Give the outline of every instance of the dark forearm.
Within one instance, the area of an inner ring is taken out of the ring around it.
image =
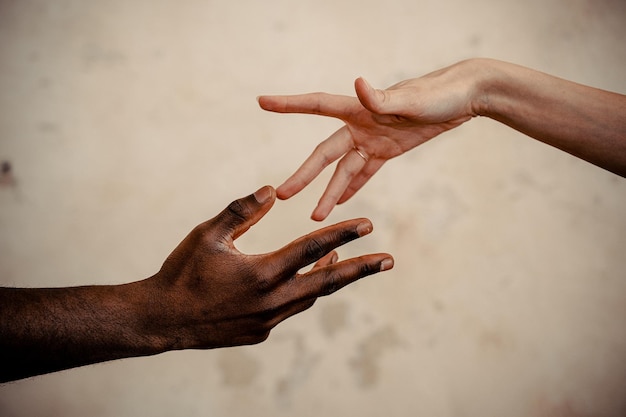
[[[141,282],[117,286],[95,286],[66,288],[26,289],[0,288],[0,378],[2,382],[115,359],[159,353],[158,341],[143,335],[142,310],[145,300],[140,291]]]

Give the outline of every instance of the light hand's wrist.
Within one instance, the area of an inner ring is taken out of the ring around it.
[[[499,67],[502,63],[493,59],[483,58],[473,58],[459,63],[462,73],[462,77],[468,81],[468,86],[470,105],[472,116],[483,116],[492,118],[496,111],[494,98],[498,95],[503,82],[503,73]]]

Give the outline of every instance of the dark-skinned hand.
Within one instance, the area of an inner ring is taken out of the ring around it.
[[[196,227],[167,258],[159,272],[147,279],[120,285],[55,288],[0,288],[0,382],[116,359],[157,354],[170,350],[191,349],[206,349],[259,343],[267,338],[272,328],[285,319],[311,307],[318,297],[327,295],[363,277],[392,268],[393,260],[389,254],[371,254],[338,262],[335,248],[371,232],[372,224],[366,219],[354,219],[320,229],[298,239],[271,253],[252,255],[241,253],[233,243],[269,211],[276,199],[275,190],[267,185],[252,195],[234,201],[216,217]],[[299,272],[310,264],[315,264],[308,272]]]

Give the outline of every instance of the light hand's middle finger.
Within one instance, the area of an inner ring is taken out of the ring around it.
[[[348,129],[344,126],[318,145],[313,152],[297,170],[282,184],[276,190],[278,198],[283,199],[287,199],[299,192],[318,176],[327,166],[342,156],[352,148],[352,138]]]

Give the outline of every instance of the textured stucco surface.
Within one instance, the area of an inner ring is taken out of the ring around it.
[[[13,286],[53,286],[131,282],[151,275],[190,229],[263,184],[279,185],[320,142],[341,125],[336,120],[262,113],[254,99],[258,94],[322,91],[353,95],[352,80],[361,75],[380,88],[477,55],[511,61],[597,87],[626,93],[626,2],[602,0],[287,1],[20,1],[0,0],[0,159],[10,161],[15,179],[0,186],[0,283]],[[372,219],[375,233],[340,250],[341,258],[382,251],[395,254],[395,270],[353,284],[278,326],[264,344],[224,350],[176,352],[91,366],[0,386],[0,415],[5,416],[508,416],[626,416],[626,181],[488,120],[477,119],[387,164],[353,200],[337,208],[324,224],[361,216]],[[320,226],[308,218],[331,173],[326,172],[300,195],[277,206],[237,244],[248,253],[268,252]]]

